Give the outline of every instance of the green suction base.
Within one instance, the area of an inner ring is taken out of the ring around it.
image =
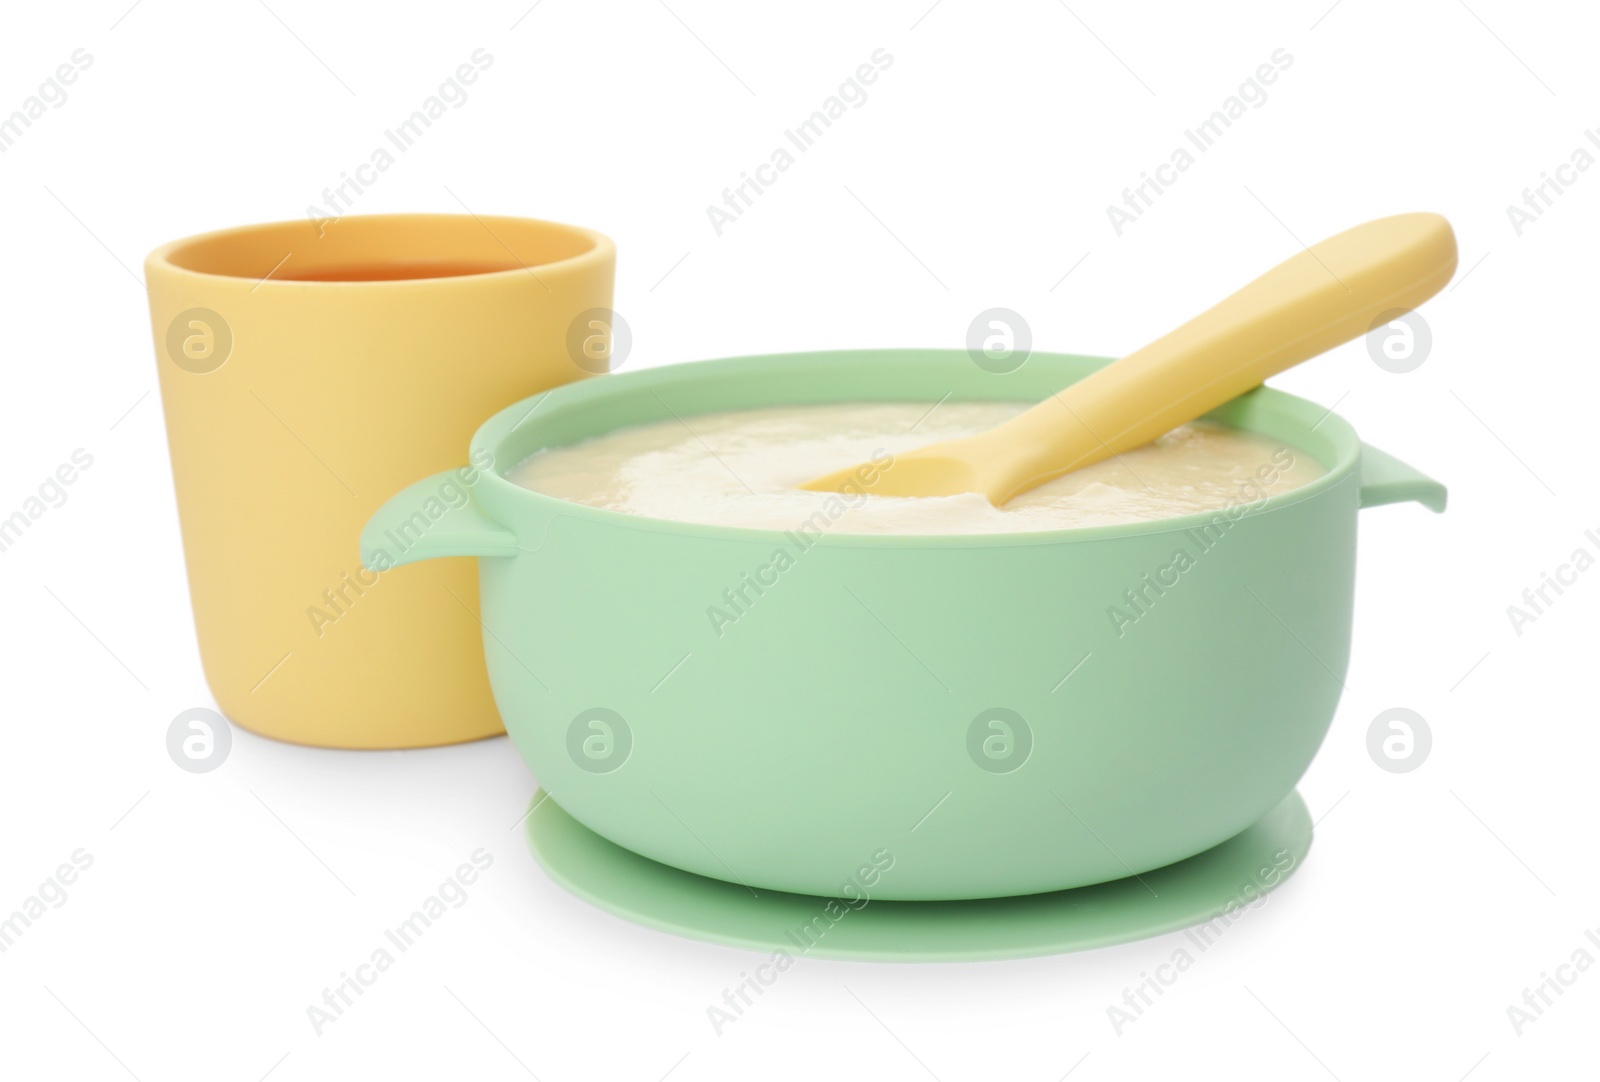
[[[771,953],[856,960],[934,962],[1006,959],[1096,948],[1149,937],[1214,920],[1229,922],[1299,868],[1311,844],[1312,822],[1302,799],[1294,792],[1260,821],[1226,842],[1181,862],[1121,880],[1051,893],[991,899],[940,902],[872,901],[856,910],[820,897],[748,888],[660,864],[610,842],[577,822],[541,790],[526,821],[532,852],[554,880],[588,902],[638,924],[684,936]]]

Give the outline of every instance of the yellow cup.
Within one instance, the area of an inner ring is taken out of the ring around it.
[[[461,742],[503,731],[484,672],[475,560],[436,561],[396,576],[363,569],[357,548],[361,528],[388,497],[417,478],[459,466],[461,450],[483,419],[527,395],[605,370],[609,357],[615,249],[609,238],[587,229],[517,218],[440,215],[384,215],[251,226],[188,238],[157,249],[146,261],[153,330],[190,588],[204,673],[218,703],[231,720],[262,735],[300,743],[351,748],[400,748]],[[445,505],[463,497],[478,469],[509,466],[478,462],[438,494]]]

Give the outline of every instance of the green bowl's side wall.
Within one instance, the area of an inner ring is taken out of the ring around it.
[[[1281,437],[1335,467],[1329,477],[1232,523],[1208,548],[1172,525],[999,538],[868,538],[831,535],[807,550],[782,535],[661,523],[565,505],[490,477],[475,492],[481,507],[518,535],[522,556],[480,561],[488,672],[508,730],[545,789],[578,821],[630,850],[701,874],[792,892],[838,895],[879,849],[895,857],[871,896],[928,900],[1039,892],[1115,879],[1173,862],[1222,842],[1277,806],[1306,769],[1332,720],[1348,658],[1357,502],[1353,433],[1309,404],[1267,391],[1230,408],[1232,420]],[[503,468],[529,450],[647,419],[657,403],[684,417],[714,409],[802,400],[959,397],[1040,397],[1099,363],[1091,359],[1032,357],[1028,380],[984,374],[962,354],[862,355],[844,372],[832,354],[807,367],[793,357],[710,363],[581,383],[572,409],[563,392],[514,430],[501,414],[483,430]],[[981,710],[1015,710],[1032,730],[1033,748],[1023,766],[1002,775],[982,770],[968,754],[968,727]],[[633,736],[627,761],[607,774],[581,770],[566,749],[571,719],[594,706],[618,711]],[[1182,549],[1194,562],[1120,634],[1107,612]],[[792,562],[719,633],[707,614],[782,549]]]

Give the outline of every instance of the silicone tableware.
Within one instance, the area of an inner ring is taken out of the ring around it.
[[[1211,414],[1317,458],[1328,472],[1305,487],[1210,515],[1073,531],[995,536],[850,536],[814,519],[785,533],[651,520],[562,502],[483,470],[462,500],[439,498],[450,474],[426,478],[389,500],[362,532],[363,559],[376,570],[440,556],[479,556],[481,639],[495,696],[512,739],[554,802],[590,831],[651,860],[753,889],[829,896],[884,849],[895,858],[873,893],[877,900],[954,900],[1055,891],[1125,878],[1193,856],[1236,836],[1288,798],[1332,720],[1349,654],[1358,507],[1413,499],[1442,510],[1443,486],[1361,442],[1343,420],[1318,405],[1263,387]],[[565,386],[500,411],[473,436],[470,457],[508,467],[531,452],[634,424],[765,405],[871,400],[1040,400],[1107,363],[1104,359],[1039,353],[1011,374],[983,372],[962,351],[850,351],[740,358],[650,369]]]
[[[525,396],[591,373],[567,352],[568,328],[582,312],[610,305],[615,252],[608,238],[586,229],[522,219],[460,215],[384,215],[251,226],[177,241],[152,252],[145,264],[158,367],[196,632],[206,679],[222,711],[235,723],[267,736],[307,744],[357,748],[393,748],[462,742],[501,732],[472,618],[463,606],[477,591],[475,568],[468,562],[439,563],[393,581],[372,577],[350,552],[350,538],[397,486],[451,465],[483,416]]]
[[[1267,378],[1366,332],[1379,316],[1418,306],[1448,282],[1457,265],[1456,241],[1447,220],[1437,214],[1415,213],[1375,220],[1339,234],[1295,255],[1184,325],[986,433],[932,445],[897,456],[889,467],[854,466],[799,486],[819,491],[862,490],[886,496],[930,496],[978,492],[997,505],[1044,482],[1141,445],[1261,384]]]
[[[1312,820],[1297,792],[1245,831],[1200,854],[1145,874],[1076,889],[1012,897],[942,902],[878,901],[871,887],[849,880],[836,884],[836,895],[822,897],[744,888],[736,883],[700,876],[648,860],[590,832],[541,792],[536,796],[525,827],[532,852],[555,881],[588,902],[634,922],[663,931],[764,952],[870,961],[939,962],[1003,959],[1101,947],[1198,925],[1189,932],[1191,947],[1203,951],[1300,867],[1312,841]]]

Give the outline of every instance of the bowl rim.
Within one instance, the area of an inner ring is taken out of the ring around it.
[[[609,527],[700,538],[780,545],[792,542],[792,531],[667,520],[580,504],[522,487],[504,473],[535,451],[528,450],[503,463],[504,445],[538,413],[530,433],[557,417],[584,410],[615,396],[642,394],[726,376],[772,375],[772,369],[859,362],[904,369],[909,374],[926,375],[930,367],[955,365],[979,371],[965,349],[879,348],[756,354],[668,364],[571,382],[513,403],[488,418],[473,435],[470,446],[472,462],[492,461],[472,486],[474,500],[495,524],[514,531],[527,509],[549,518],[570,517]],[[1212,523],[1230,507],[1244,509],[1228,522],[1263,516],[1323,495],[1355,479],[1362,444],[1354,429],[1330,408],[1263,385],[1231,401],[1213,413],[1262,410],[1325,441],[1331,447],[1331,461],[1300,444],[1284,440],[1293,450],[1315,457],[1327,472],[1310,482],[1260,501],[1163,519],[1045,531],[962,534],[872,534],[833,532],[810,535],[808,548],[977,548],[1067,544],[1181,533]],[[1116,358],[1034,351],[1022,367],[1082,370],[1067,383],[1111,362]],[[800,404],[863,401],[843,388]],[[880,401],[934,401],[911,392]],[[1027,394],[989,396],[991,400],[1033,399]],[[590,433],[588,439],[632,424],[627,422]],[[690,418],[723,410],[706,408],[682,415]],[[781,394],[765,404],[775,406],[787,404]],[[1233,425],[1257,433],[1253,426]]]

